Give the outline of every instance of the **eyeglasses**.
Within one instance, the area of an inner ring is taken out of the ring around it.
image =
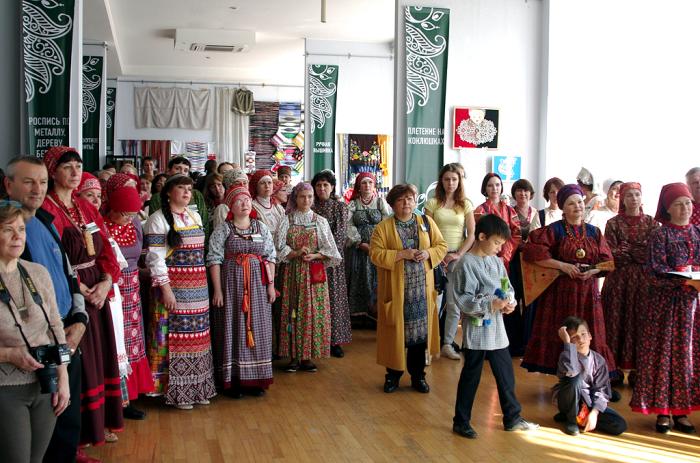
[[[23,207],[21,203],[17,201],[4,199],[0,201],[0,208],[8,207],[12,207],[20,209]]]

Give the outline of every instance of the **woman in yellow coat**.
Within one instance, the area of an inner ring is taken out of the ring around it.
[[[392,208],[395,215],[380,222],[373,232],[370,244],[370,259],[377,268],[378,280],[377,363],[387,368],[384,386],[384,391],[389,394],[398,388],[400,378],[406,369],[411,376],[411,384],[414,389],[423,393],[429,392],[429,387],[425,380],[425,352],[427,348],[431,355],[439,353],[440,347],[436,296],[432,270],[440,263],[447,253],[447,245],[434,221],[428,217],[415,214],[417,190],[411,184],[400,184],[392,188],[385,199]]]

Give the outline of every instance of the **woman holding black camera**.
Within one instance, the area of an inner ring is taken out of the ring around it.
[[[50,440],[57,417],[68,407],[70,397],[67,371],[63,359],[68,359],[70,354],[66,345],[62,322],[57,307],[52,283],[48,271],[41,265],[18,259],[24,249],[26,239],[25,222],[20,203],[4,200],[0,204],[0,368],[4,373],[0,378],[0,462],[41,462]]]

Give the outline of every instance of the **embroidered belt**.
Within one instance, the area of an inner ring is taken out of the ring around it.
[[[95,260],[91,260],[91,261],[80,264],[74,265],[72,267],[73,271],[81,270],[90,268],[96,265],[96,261]]]

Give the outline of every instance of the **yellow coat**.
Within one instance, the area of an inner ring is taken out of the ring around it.
[[[384,220],[377,225],[371,238],[369,255],[372,262],[377,268],[378,285],[377,292],[378,317],[377,322],[377,363],[391,369],[402,371],[406,370],[403,311],[404,287],[404,260],[395,261],[397,253],[404,249],[395,224],[395,220],[393,216]],[[447,253],[447,245],[434,221],[428,217],[430,234],[422,230],[423,216],[418,216],[419,249],[428,251],[430,258],[425,260],[428,327],[428,351],[432,354],[437,354],[440,349],[438,318],[436,306],[436,293],[434,287],[433,269],[440,263]]]

